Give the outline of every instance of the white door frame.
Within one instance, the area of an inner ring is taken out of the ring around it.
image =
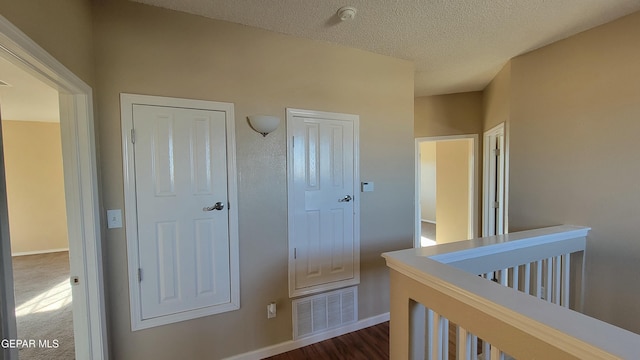
[[[80,282],[72,288],[74,335],[75,339],[76,359],[108,359],[108,354],[101,244],[101,229],[94,126],[92,89],[79,78],[6,19],[0,15],[0,56],[11,62],[59,91],[61,133],[66,205],[67,211],[71,276],[77,276]],[[13,296],[5,296],[9,286],[13,291],[13,282],[12,273],[4,271],[2,282],[5,287],[0,293],[3,310],[15,308]],[[17,338],[15,323],[15,317],[2,318],[2,338]],[[11,264],[10,244],[3,235],[2,242],[2,262],[5,267]],[[6,350],[4,354],[6,359],[17,359],[17,351]],[[3,232],[7,228],[2,224]]]
[[[239,309],[240,305],[239,268],[238,202],[234,107],[232,103],[132,94],[121,93],[121,114],[125,205],[128,269],[131,327],[132,331],[139,330]],[[138,221],[135,179],[135,167],[134,148],[131,136],[133,127],[133,108],[134,104],[161,106],[205,110],[225,111],[226,115],[225,121],[227,142],[226,149],[227,182],[228,202],[227,206],[229,219],[229,264],[231,286],[229,303],[213,307],[207,307],[158,317],[150,319],[142,319],[142,301],[139,291],[138,268],[139,270]]]
[[[478,159],[479,147],[477,134],[468,134],[464,135],[437,136],[433,137],[421,137],[415,139],[415,153],[414,157],[415,163],[415,192],[416,196],[415,203],[415,218],[414,247],[418,248],[421,247],[421,223],[420,186],[421,164],[420,145],[423,142],[462,140],[471,140],[473,144],[470,164],[472,183],[469,190],[469,220],[468,237],[473,238],[477,237],[478,221],[476,214],[478,206],[478,202],[477,197],[479,177],[478,166]]]
[[[502,228],[496,230],[496,235],[508,233],[508,223],[509,163],[509,143],[507,123],[503,122],[484,132],[483,139],[483,178],[482,235],[489,236],[489,220],[490,222],[489,212],[494,210],[493,201],[489,196],[492,194],[491,187],[495,187],[497,181],[499,203]],[[499,171],[502,175],[501,178],[497,179],[494,172],[491,171],[491,164],[489,158],[493,157],[490,138],[500,134],[502,138],[501,160],[499,164]]]

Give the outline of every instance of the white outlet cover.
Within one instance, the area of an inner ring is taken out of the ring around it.
[[[122,228],[122,213],[121,209],[114,209],[110,210],[107,210],[107,227],[110,229],[118,228]]]

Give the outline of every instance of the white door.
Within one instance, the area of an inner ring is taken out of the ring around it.
[[[357,152],[356,141],[357,117],[338,114],[297,111],[289,109],[288,125],[290,140],[289,192],[290,244],[290,275],[291,295],[295,296],[354,284],[359,282],[359,242],[357,238],[359,229],[356,186],[357,180]]]
[[[140,105],[134,105],[135,156],[137,195],[139,254],[142,280],[140,284],[143,319],[155,317],[195,308],[229,302],[230,295],[226,168],[225,112]]]
[[[484,145],[485,149],[484,154],[484,181],[483,228],[483,236],[487,236],[500,235],[506,233],[506,193],[505,189],[506,183],[506,160],[504,134],[504,124],[501,124],[484,133]]]
[[[130,247],[130,257],[136,257],[130,262],[130,273],[134,272],[132,291],[137,292],[139,303],[132,297],[132,315],[133,328],[142,328],[237,309],[237,298],[234,294],[237,283],[236,265],[237,247],[230,235],[228,156],[229,147],[227,143],[229,112],[222,110],[153,105],[134,103],[130,105],[132,137],[131,148],[133,155],[129,160],[134,182],[132,205],[127,207],[127,239],[136,243]],[[138,305],[139,313],[133,311]]]

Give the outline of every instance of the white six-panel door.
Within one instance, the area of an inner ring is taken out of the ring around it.
[[[140,282],[143,319],[174,313],[194,308],[229,302],[230,293],[228,235],[226,168],[225,112],[139,105],[134,105],[135,156],[136,170],[139,255],[142,280]],[[219,201],[225,206],[220,210],[204,211]]]
[[[357,188],[357,116],[288,109],[289,163],[289,201],[290,291],[292,296],[302,295],[355,284],[359,283],[359,245],[358,200],[359,192]]]
[[[225,110],[203,109],[135,103],[131,107],[131,143],[133,170],[135,205],[127,208],[128,227],[136,227],[130,232],[137,246],[130,247],[137,261],[130,261],[130,272],[136,272],[131,289],[139,295],[130,305],[139,308],[137,325],[173,322],[236,308],[237,301],[234,289],[238,279],[234,274],[233,243],[230,232],[227,126],[229,114]]]

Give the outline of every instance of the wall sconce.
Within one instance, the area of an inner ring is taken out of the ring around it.
[[[248,117],[249,123],[252,128],[257,132],[263,135],[263,137],[277,129],[280,122],[280,120],[277,116],[261,115],[253,115]]]

